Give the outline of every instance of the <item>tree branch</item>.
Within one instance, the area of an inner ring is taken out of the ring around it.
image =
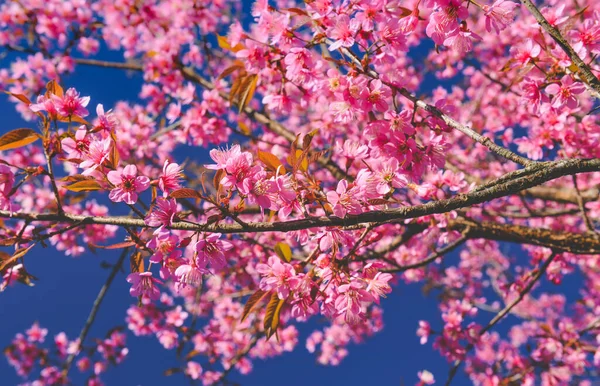
[[[463,235],[453,242],[438,250],[428,256],[428,257],[421,261],[416,263],[402,266],[393,269],[385,270],[385,272],[403,272],[410,269],[414,269],[421,268],[428,265],[433,262],[440,257],[454,250],[463,244],[468,238],[469,228],[467,228],[463,231]]]
[[[116,275],[119,271],[128,253],[128,248],[125,248],[121,254],[118,260],[113,267],[106,281],[100,290],[93,304],[92,308],[83,328],[80,333],[78,340],[78,349],[69,355],[63,367],[62,375],[64,379],[66,379],[73,361],[78,354],[89,331],[96,318],[96,315],[105,296]]]
[[[382,224],[395,221],[421,217],[433,214],[444,213],[478,204],[509,195],[517,193],[560,177],[585,172],[600,171],[600,159],[585,160],[581,159],[567,159],[548,163],[532,165],[537,171],[529,175],[499,184],[489,189],[462,194],[446,199],[413,206],[407,206],[386,210],[371,211],[343,218],[333,217],[314,217],[282,222],[252,222],[245,225],[237,224],[192,224],[184,222],[176,222],[169,228],[179,230],[228,233],[287,232],[305,229],[332,226],[346,227],[368,223]],[[123,226],[131,226],[148,228],[143,219],[136,219],[128,217],[99,217],[69,214],[39,213],[27,213],[4,211],[0,211],[0,217],[23,219],[33,221],[47,221],[71,223],[78,222],[85,224],[109,224]]]
[[[469,230],[466,234],[469,238],[474,239],[480,238],[491,240],[512,242],[522,244],[542,246],[563,252],[568,252],[576,254],[595,254],[600,253],[600,241],[595,233],[585,233],[557,232],[556,230],[539,228],[532,228],[524,226],[511,224],[503,224],[484,221],[479,223],[470,219],[456,219],[448,223],[448,229],[462,231]]]
[[[563,50],[571,60],[577,67],[579,76],[588,87],[591,93],[595,98],[600,99],[600,81],[592,72],[590,67],[582,60],[572,47],[561,34],[559,30],[550,24],[531,0],[521,0],[521,1],[534,17],[538,23],[555,41]]]
[[[546,271],[552,260],[556,257],[556,253],[553,251],[549,258],[545,261],[522,291],[520,291],[518,296],[512,302],[508,304],[479,332],[479,337],[480,337],[492,328],[505,316],[530,292],[533,287]],[[458,359],[450,371],[446,384],[446,386],[449,386],[457,371],[463,361]],[[465,356],[474,346],[473,344],[469,344],[466,348]]]

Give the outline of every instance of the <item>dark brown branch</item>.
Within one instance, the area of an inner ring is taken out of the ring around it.
[[[509,224],[503,224],[484,221],[479,223],[469,219],[456,219],[448,224],[448,228],[456,230],[463,231],[469,228],[467,235],[472,239],[481,238],[491,240],[512,242],[516,243],[541,246],[554,249],[563,252],[568,252],[576,254],[596,254],[600,253],[600,241],[595,234],[587,233],[558,232],[555,230],[539,228],[530,228],[525,226]]]
[[[179,222],[172,225],[172,229],[208,232],[231,233],[286,232],[318,227],[335,226],[346,227],[368,223],[382,224],[395,221],[442,213],[471,206],[516,193],[544,183],[560,177],[585,172],[600,171],[600,159],[585,160],[577,159],[570,159],[530,166],[538,171],[527,176],[496,185],[489,189],[462,194],[451,198],[414,206],[408,206],[387,210],[372,211],[344,218],[332,217],[314,217],[282,222],[259,222],[249,223],[244,226],[237,224],[194,224]],[[68,214],[41,213],[28,213],[0,211],[0,217],[23,219],[33,221],[47,221],[71,223],[80,221],[85,224],[110,224],[122,226],[148,227],[143,220],[126,217],[98,217]]]

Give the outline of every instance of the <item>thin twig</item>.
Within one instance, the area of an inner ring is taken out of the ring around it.
[[[525,296],[529,293],[535,284],[543,275],[557,254],[553,251],[550,256],[542,265],[530,281],[514,300],[505,306],[479,333],[479,338],[481,336],[492,328],[514,308],[517,304],[523,300]],[[456,360],[450,371],[446,382],[446,386],[449,386],[463,361],[464,360]],[[469,344],[466,348],[465,355],[475,346],[473,344]]]
[[[50,179],[52,189],[54,193],[57,205],[57,210],[59,214],[65,213],[62,207],[59,191],[57,187],[53,170],[52,159],[48,151],[44,145],[44,153],[47,161],[48,175]]]
[[[68,356],[63,367],[62,376],[65,380],[67,378],[71,365],[82,346],[84,341],[88,334],[90,329],[94,322],[98,311],[103,300],[109,288],[117,274],[120,270],[130,248],[125,248],[121,254],[118,260],[113,267],[106,281],[100,290],[93,304],[92,308],[84,325],[79,335],[78,342],[78,349]]]
[[[428,257],[421,261],[416,263],[402,266],[393,269],[385,270],[385,272],[403,272],[410,269],[415,269],[423,267],[428,265],[433,262],[440,257],[452,251],[463,244],[468,238],[469,227],[463,231],[463,235],[453,242],[429,255]]]
[[[572,178],[576,193],[577,193],[577,198],[579,209],[589,232],[597,233],[589,217],[585,208],[585,205],[582,197],[581,192],[578,186],[577,177],[576,175],[573,175]]]

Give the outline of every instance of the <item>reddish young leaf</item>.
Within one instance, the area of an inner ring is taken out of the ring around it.
[[[284,300],[279,299],[277,293],[273,293],[269,302],[267,306],[263,323],[264,330],[267,340],[276,333],[279,326],[280,316],[281,309],[284,303]]]
[[[241,43],[239,43],[233,47],[230,45],[225,36],[217,35],[217,41],[220,48],[234,52],[237,52],[245,48]]]
[[[254,94],[257,85],[258,79],[258,75],[254,74],[250,74],[242,78],[237,86],[231,90],[230,97],[231,101],[237,104],[240,112],[241,113],[251,100]]]
[[[101,190],[102,186],[95,180],[81,180],[83,181],[76,182],[70,185],[66,186],[64,186],[64,188],[70,191],[77,192],[90,191],[94,191]]]
[[[176,199],[185,198],[201,199],[203,197],[196,190],[188,188],[182,188],[172,191],[169,196]]]
[[[130,268],[132,273],[144,272],[144,260],[140,251],[135,251],[130,257]]]
[[[13,130],[5,134],[0,137],[0,151],[8,150],[25,146],[39,139],[40,135],[32,129],[23,128],[19,129]]]
[[[105,246],[94,244],[92,245],[96,248],[103,249],[111,250],[109,249],[118,249],[130,247],[136,245],[136,243],[132,241],[125,241],[127,242],[122,242],[110,245]]]
[[[269,292],[261,290],[257,290],[256,292],[252,294],[246,303],[244,307],[241,319],[241,322],[243,322],[251,312],[255,309],[259,302],[269,294]]]
[[[29,106],[31,103],[31,102],[25,95],[21,94],[13,93],[7,91],[3,91],[7,94],[15,98]]]
[[[259,150],[258,149],[257,153],[259,160],[263,162],[269,171],[270,170],[276,172],[281,165],[282,169],[280,171],[281,175],[286,173],[285,168],[282,167],[282,163],[281,162],[274,154]]]
[[[5,259],[3,258],[0,259],[0,272],[1,272],[9,265],[18,259],[22,257],[28,252],[32,249],[35,244],[33,244],[28,247],[20,248],[15,251],[13,255]]]
[[[59,97],[63,97],[64,93],[63,89],[54,79],[50,81],[49,81],[46,86],[46,92],[45,96],[48,98],[52,96],[53,95],[55,95]]]

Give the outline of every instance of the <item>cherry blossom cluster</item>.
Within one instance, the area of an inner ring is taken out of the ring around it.
[[[79,340],[69,340],[65,332],[59,332],[48,347],[46,341],[48,330],[41,327],[36,321],[24,334],[18,333],[5,351],[9,363],[17,373],[25,378],[35,379],[27,385],[67,384],[62,372],[60,364],[65,362],[71,356],[77,356],[76,365],[80,373],[85,375],[87,385],[99,386],[104,384],[100,377],[110,367],[120,364],[128,356],[128,350],[126,346],[126,335],[118,330],[111,330],[104,339],[98,339],[93,347],[80,347]]]

